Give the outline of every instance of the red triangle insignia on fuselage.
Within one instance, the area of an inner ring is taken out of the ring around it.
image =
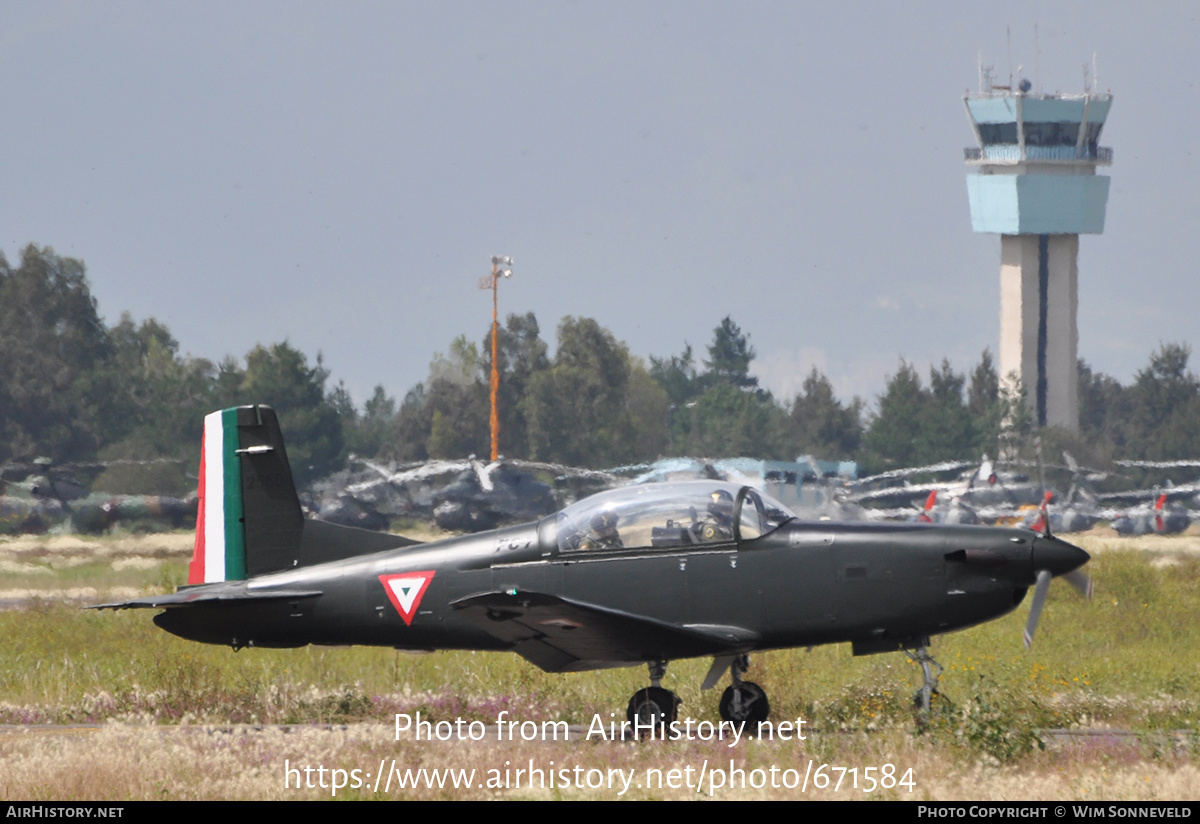
[[[436,572],[435,570],[386,574],[378,576],[389,599],[406,624],[410,626],[423,596]]]

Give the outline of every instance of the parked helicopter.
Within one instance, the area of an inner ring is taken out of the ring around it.
[[[316,518],[337,524],[382,531],[395,519],[426,518],[442,529],[458,532],[483,532],[503,525],[533,521],[556,511],[556,491],[570,494],[580,487],[595,491],[624,483],[628,480],[609,472],[524,460],[501,459],[485,464],[471,455],[465,460],[428,460],[399,467],[382,465],[372,460],[350,456],[350,463],[363,469],[345,470],[314,484],[307,499],[301,501]],[[538,478],[554,477],[555,490]],[[570,490],[558,490],[559,483]]]
[[[928,523],[959,524],[975,525],[981,521],[975,508],[962,502],[961,498],[955,497],[947,501],[939,502],[937,489],[929,493],[922,511],[916,518],[917,522]]]
[[[1154,503],[1145,502],[1121,514],[1112,521],[1112,528],[1121,536],[1138,536],[1148,534],[1171,535],[1182,533],[1190,526],[1191,518],[1186,509],[1181,505],[1168,502],[1168,494],[1164,492],[1156,497]]]
[[[161,461],[115,461],[54,467],[48,459],[40,458],[31,465],[10,464],[0,468],[0,534],[39,534],[54,528],[97,535],[118,523],[161,526],[168,528],[192,527],[196,511],[195,497],[183,499],[159,495],[129,495],[94,492],[89,495],[71,470],[78,468],[99,468],[120,463],[157,463]]]
[[[946,462],[929,466],[906,468],[863,479],[857,483],[868,488],[881,481],[892,482],[898,478],[904,479],[904,485],[886,487],[859,494],[858,500],[863,503],[899,505],[906,501],[914,506],[930,492],[935,491],[945,500],[956,499],[976,510],[1011,511],[1022,506],[1038,506],[1047,484],[1033,480],[1026,475],[1013,469],[1023,466],[1015,462],[1004,462],[1005,469],[984,454],[979,462]],[[909,483],[906,477],[954,470],[966,467],[954,480],[916,484]]]
[[[938,682],[928,637],[978,624],[1010,612],[1036,587],[1026,637],[1031,639],[1052,577],[1064,576],[1084,589],[1087,552],[1050,535],[1022,529],[916,524],[802,522],[770,497],[747,486],[711,480],[629,486],[588,497],[534,523],[428,543],[303,518],[275,412],[262,405],[226,409],[206,416],[200,468],[200,510],[188,584],[171,593],[100,605],[97,609],[162,608],[154,623],[183,638],[233,647],[297,647],[309,644],[360,644],[412,649],[512,650],[549,673],[647,664],[651,686],[638,690],[629,701],[627,718],[643,731],[675,721],[680,700],[660,684],[670,659],[713,657],[703,688],[712,689],[729,669],[732,682],[718,705],[723,720],[753,723],[767,719],[770,704],[763,688],[743,679],[751,652],[850,641],[855,655],[912,649],[925,674],[920,698],[927,711]]]
[[[1131,504],[1132,508],[1118,512],[1112,522],[1113,529],[1123,536],[1136,536],[1146,534],[1158,534],[1169,535],[1181,533],[1191,525],[1191,515],[1188,508],[1196,506],[1200,484],[1196,482],[1175,485],[1169,477],[1163,486],[1153,488],[1101,494],[1099,500],[1108,504],[1117,503]],[[1152,461],[1119,460],[1113,462],[1119,466],[1140,469],[1168,469],[1193,468],[1200,464],[1196,460]]]

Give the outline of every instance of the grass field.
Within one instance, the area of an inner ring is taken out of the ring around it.
[[[233,651],[182,641],[153,627],[150,611],[94,612],[78,606],[172,587],[184,580],[191,536],[0,541],[0,649],[0,725],[96,724],[96,731],[15,728],[0,736],[0,795],[9,799],[262,798],[332,797],[332,787],[286,787],[289,767],[341,769],[347,780],[336,797],[625,797],[1005,799],[1199,798],[1196,733],[1200,728],[1200,537],[1123,539],[1099,532],[1075,539],[1093,554],[1094,599],[1087,603],[1061,582],[1054,584],[1032,652],[1020,644],[1027,604],[1003,620],[934,640],[933,653],[944,666],[940,706],[930,727],[917,731],[911,709],[921,670],[900,653],[853,658],[845,645],[755,655],[749,677],[768,689],[775,719],[804,719],[805,741],[683,741],[637,745],[592,739],[553,743],[514,741],[415,741],[407,732],[397,742],[393,720],[397,712],[430,720],[494,723],[502,711],[508,720],[581,724],[621,719],[630,694],[646,680],[642,668],[548,676],[512,654],[450,653],[415,655],[365,647]],[[664,684],[682,697],[681,717],[715,721],[720,690],[699,692],[708,661],[673,661]],[[471,789],[436,786],[375,792],[373,780],[383,769],[476,769]],[[513,769],[558,770],[579,767],[569,786],[530,786]],[[1126,729],[1140,734],[1063,743],[1046,729]],[[810,772],[822,764],[841,769],[842,787],[815,786]],[[909,783],[878,786],[885,763]],[[703,772],[709,777],[700,792],[685,786]],[[877,784],[869,794],[850,786],[867,784],[867,768]],[[808,769],[810,781],[803,791],[795,784]],[[621,795],[623,775],[638,776]],[[238,725],[293,725],[260,730]]]

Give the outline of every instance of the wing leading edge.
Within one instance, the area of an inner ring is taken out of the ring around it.
[[[182,587],[174,593],[144,597],[127,601],[96,605],[88,608],[100,610],[109,609],[115,610],[145,608],[163,608],[184,607],[205,603],[239,601],[260,601],[287,599],[297,599],[314,597],[323,594],[318,590],[296,590],[266,589],[259,591],[246,587],[243,582],[227,584],[216,584]]]

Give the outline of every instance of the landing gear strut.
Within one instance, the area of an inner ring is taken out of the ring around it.
[[[923,638],[916,648],[915,652],[911,653],[912,657],[921,663],[924,677],[923,687],[914,695],[914,704],[922,720],[926,722],[929,720],[931,711],[931,700],[940,695],[937,688],[940,675],[945,669],[929,655],[927,648],[929,638]],[[932,672],[935,665],[938,671],[936,675]]]
[[[659,661],[648,664],[649,674],[652,686],[637,691],[630,700],[627,710],[627,719],[637,737],[650,736],[665,737],[666,727],[676,721],[681,701],[677,695],[670,691],[661,687],[661,681],[665,674],[667,661]]]
[[[749,656],[744,654],[735,657],[730,667],[732,685],[725,690],[719,702],[719,712],[722,720],[740,724],[745,723],[755,725],[767,719],[770,711],[769,701],[764,690],[756,683],[741,680],[749,665]]]

